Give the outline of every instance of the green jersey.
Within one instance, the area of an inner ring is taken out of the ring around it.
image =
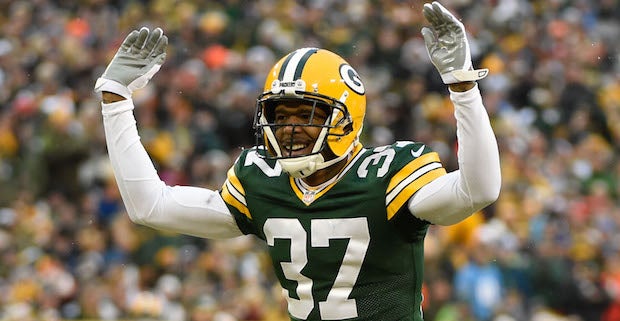
[[[423,278],[423,243],[429,223],[412,216],[407,207],[409,198],[425,184],[446,173],[437,154],[421,143],[398,142],[392,145],[368,149],[359,146],[342,172],[335,178],[318,187],[307,186],[303,181],[291,177],[282,171],[278,163],[261,157],[265,149],[255,148],[244,150],[228,173],[227,179],[221,191],[222,196],[235,218],[240,229],[246,234],[254,234],[267,243],[274,269],[287,297],[290,320],[415,321],[422,320],[421,301],[421,290]]]

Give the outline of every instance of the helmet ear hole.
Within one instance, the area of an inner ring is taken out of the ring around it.
[[[353,121],[350,114],[343,110],[344,116],[344,117],[339,120],[337,126],[342,126],[341,128],[342,132],[341,135],[345,136],[350,133],[354,130]]]
[[[345,125],[343,129],[344,135],[346,135],[353,131],[353,124],[354,123],[350,122],[346,125]]]

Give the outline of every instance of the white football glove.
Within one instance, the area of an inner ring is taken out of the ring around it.
[[[423,13],[426,19],[431,23],[432,27],[426,27],[422,28],[422,32],[429,57],[440,74],[444,84],[450,84],[469,81],[476,81],[487,76],[489,69],[483,69],[473,70],[469,45],[464,26],[457,18],[438,2],[433,2],[424,4]]]
[[[150,32],[148,28],[144,27],[139,30],[132,31],[125,39],[100,78],[97,79],[94,90],[98,92],[106,91],[118,94],[126,98],[130,98],[133,91],[144,87],[153,76],[161,67],[165,59],[168,40],[161,29],[157,28]]]

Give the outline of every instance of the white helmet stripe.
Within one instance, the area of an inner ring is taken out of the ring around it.
[[[282,67],[279,74],[279,80],[282,82],[292,82],[300,78],[304,67],[307,61],[310,56],[319,50],[316,48],[302,48],[294,52],[287,58]]]

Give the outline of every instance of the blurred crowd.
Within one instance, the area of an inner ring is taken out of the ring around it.
[[[168,185],[187,184],[219,189],[238,151],[255,143],[252,128],[255,98],[261,92],[266,72],[279,57],[298,47],[315,46],[331,49],[346,58],[361,74],[369,93],[363,142],[370,147],[401,140],[423,141],[439,152],[448,170],[456,168],[455,124],[446,89],[429,60],[419,31],[424,24],[419,0],[262,0],[258,1],[140,0],[0,0],[0,294],[0,320],[100,320],[235,321],[288,320],[285,303],[262,244],[250,236],[220,242],[160,232],[133,224],[127,218],[107,158],[98,98],[91,89],[129,30],[162,26],[170,41],[166,63],[148,86],[134,94],[141,139]],[[458,14],[467,28],[474,64],[492,72],[479,84],[499,142],[503,177],[501,198],[492,206],[453,227],[430,227],[426,242],[425,319],[429,321],[519,321],[523,320],[620,321],[620,4],[618,0],[444,0],[443,4]]]

